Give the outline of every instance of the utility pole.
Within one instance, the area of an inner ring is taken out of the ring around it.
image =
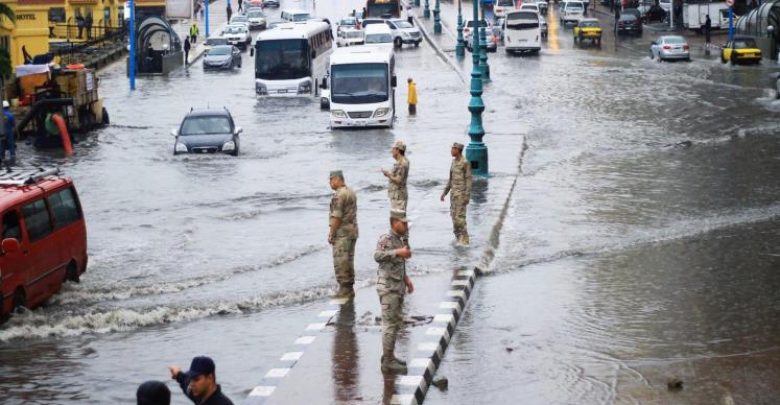
[[[481,96],[483,92],[483,72],[480,66],[479,29],[480,22],[478,4],[480,0],[473,0],[473,16],[474,26],[472,34],[472,64],[470,94],[472,96],[469,103],[468,108],[471,114],[471,122],[468,131],[470,141],[466,149],[466,157],[470,162],[472,171],[475,175],[488,176],[488,149],[482,141],[485,133],[482,123],[482,114],[485,109],[485,106]]]

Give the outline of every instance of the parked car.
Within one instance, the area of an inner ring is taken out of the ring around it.
[[[336,41],[337,47],[348,46],[362,45],[364,42],[364,32],[358,29],[346,27],[338,30]]]
[[[585,40],[589,40],[591,44],[601,46],[602,30],[598,19],[592,18],[585,18],[580,21],[578,25],[573,28],[573,33],[574,43],[582,46]]]
[[[58,169],[24,169],[10,166],[0,173],[0,216],[2,223],[0,266],[0,321],[4,320],[17,308],[35,309],[57,292],[65,281],[79,282],[81,276],[86,270],[88,260],[87,249],[87,230],[81,205],[72,179],[61,176]]]
[[[616,32],[618,35],[623,34],[628,34],[641,35],[642,31],[642,23],[638,15],[633,13],[627,12],[623,12],[620,16],[616,24]]]
[[[731,64],[744,63],[760,63],[762,56],[762,52],[758,47],[754,38],[746,36],[735,36],[733,40],[724,45],[721,51],[721,59],[722,63],[726,63],[730,62]]]
[[[489,52],[496,52],[500,40],[500,36],[501,30],[496,27],[490,26],[484,28],[486,39],[486,50]],[[469,35],[466,39],[466,47],[469,52],[472,52],[473,48],[473,35]]]
[[[238,156],[240,148],[240,140],[239,136],[243,131],[240,127],[235,126],[232,116],[226,108],[221,110],[192,110],[187,114],[178,128],[174,128],[171,133],[175,138],[173,154],[188,153],[225,153]]]
[[[581,1],[567,1],[562,3],[561,2],[560,23],[561,25],[565,25],[568,23],[572,23],[577,24],[584,16],[584,7]]]
[[[245,51],[251,43],[251,34],[247,26],[243,24],[239,24],[233,25],[232,24],[225,27],[221,32],[221,36],[227,39],[228,43],[236,46]]]
[[[262,2],[264,8],[267,7],[275,8],[279,8],[280,6],[280,1],[278,0],[266,0]]]
[[[690,53],[689,46],[684,37],[676,35],[668,35],[666,36],[661,36],[651,43],[650,50],[650,59],[658,58],[657,61],[674,60],[690,60]]]
[[[241,68],[242,64],[241,52],[235,45],[221,45],[213,47],[206,52],[203,59],[203,68],[207,70],[210,69],[222,69],[231,70],[235,67]]]
[[[253,8],[247,12],[246,16],[248,20],[250,30],[261,30],[265,29],[267,24],[264,13],[263,13],[262,9]]]

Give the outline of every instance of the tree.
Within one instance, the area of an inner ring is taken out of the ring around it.
[[[7,49],[0,49],[0,75],[4,78],[10,77],[12,69],[10,55]],[[13,11],[9,5],[5,3],[0,3],[0,20],[4,17],[11,21],[11,23],[15,23],[15,15]]]

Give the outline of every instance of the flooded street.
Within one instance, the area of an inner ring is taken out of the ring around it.
[[[772,403],[780,394],[780,173],[780,103],[768,89],[778,65],[766,60],[762,66],[728,66],[693,45],[691,63],[657,63],[646,56],[652,36],[616,40],[607,32],[602,49],[575,49],[570,28],[559,27],[551,11],[549,37],[539,57],[511,57],[500,50],[489,55],[492,81],[484,87],[486,142],[494,161],[516,169],[522,135],[526,146],[493,264],[479,282],[437,375],[449,378],[449,391],[430,390],[428,404],[518,403]],[[89,265],[79,285],[68,284],[43,307],[15,317],[0,327],[0,403],[131,403],[138,383],[148,379],[167,380],[167,364],[187,365],[194,354],[214,355],[222,388],[238,404],[311,319],[334,288],[331,251],[326,239],[330,192],[326,173],[339,168],[358,195],[360,232],[355,263],[359,293],[375,299],[376,264],[372,256],[377,236],[387,231],[387,182],[379,169],[391,167],[390,147],[399,138],[409,145],[412,172],[409,187],[414,255],[409,271],[424,287],[448,279],[451,268],[473,266],[483,250],[454,248],[447,205],[437,199],[447,181],[450,143],[467,141],[469,85],[425,43],[396,52],[398,119],[393,130],[331,131],[316,99],[256,97],[252,57],[243,53],[243,69],[222,73],[204,72],[199,63],[165,77],[139,79],[137,92],[130,94],[122,62],[100,72],[101,90],[113,124],[82,139],[69,160],[22,145],[18,154],[38,163],[56,162],[77,184],[88,227]],[[174,156],[171,133],[189,109],[227,107],[243,130],[240,156]],[[382,385],[363,377],[348,376],[345,389],[311,403],[379,403]],[[469,220],[478,230],[491,228],[493,219],[479,213],[503,201],[483,201],[498,181],[517,174],[501,168],[475,189]],[[319,0],[315,13],[334,21],[362,3]],[[406,116],[406,77],[414,77],[420,97],[417,117]],[[676,377],[685,383],[682,392],[668,391],[667,381]],[[446,3],[441,14],[453,29],[454,9]],[[171,381],[175,404],[188,403]],[[471,236],[481,248],[489,232]],[[319,385],[314,373],[298,384]],[[350,351],[366,338],[350,336]],[[312,7],[310,3],[282,2],[282,6]],[[348,360],[360,369],[360,355]],[[461,72],[471,72],[468,56]]]

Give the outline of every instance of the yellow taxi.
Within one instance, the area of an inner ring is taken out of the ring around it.
[[[574,42],[583,45],[583,40],[590,40],[590,44],[596,44],[597,46],[601,46],[602,29],[598,20],[594,18],[584,18],[578,22],[578,23],[573,29]]]
[[[721,59],[722,63],[726,63],[731,62],[732,64],[743,63],[760,63],[762,56],[761,50],[757,47],[754,37],[736,36],[721,49]]]

